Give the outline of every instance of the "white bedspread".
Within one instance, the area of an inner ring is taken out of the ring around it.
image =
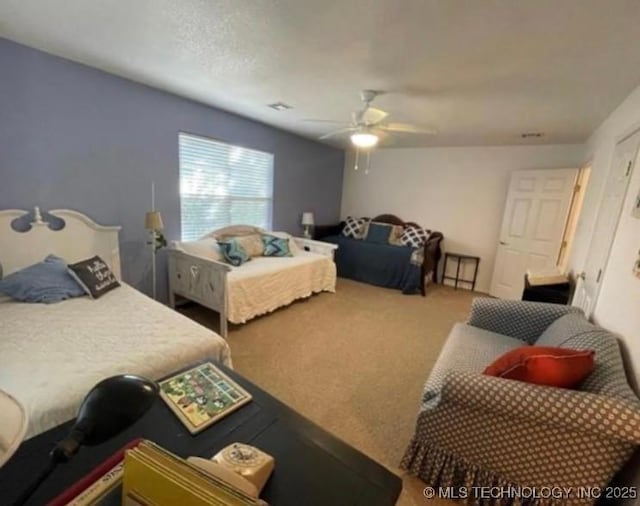
[[[228,320],[234,323],[243,323],[259,315],[271,312],[296,300],[322,291],[335,292],[336,280],[336,265],[330,258],[314,253],[301,251],[292,257],[256,257],[239,267],[234,267],[228,275],[227,295],[228,307],[227,312]]]
[[[231,365],[228,345],[219,335],[147,297],[128,285],[123,285],[97,300],[82,297],[50,305],[20,303],[5,299],[0,300],[0,387],[13,395],[23,403],[30,417],[28,438],[75,417],[79,404],[92,386],[103,378],[122,373],[138,374],[153,379],[157,379],[192,363],[208,358],[226,365]]]

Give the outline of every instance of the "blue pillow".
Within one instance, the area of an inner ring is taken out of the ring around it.
[[[68,272],[66,262],[60,258],[50,254],[44,261],[27,267],[9,275],[0,281],[0,292],[22,302],[43,303],[53,303],[75,297],[86,295],[82,288]]]
[[[392,229],[392,225],[373,222],[372,221],[369,225],[367,233],[365,240],[367,242],[376,243],[389,244],[389,239]]]
[[[220,248],[220,250],[225,260],[230,264],[234,266],[239,266],[248,261],[250,257],[236,239],[231,238],[223,241],[218,241]]]
[[[264,246],[263,256],[278,257],[288,257],[292,256],[289,245],[289,238],[280,238],[275,236],[267,235],[263,235],[262,238]]]

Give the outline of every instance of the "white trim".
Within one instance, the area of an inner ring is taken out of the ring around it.
[[[293,239],[298,246],[302,249],[306,251],[322,255],[334,260],[335,251],[339,247],[336,244],[319,241],[302,237],[294,237]]]

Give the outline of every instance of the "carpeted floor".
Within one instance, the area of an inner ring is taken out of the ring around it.
[[[397,467],[414,427],[422,387],[452,325],[466,319],[474,293],[437,285],[429,287],[427,297],[405,296],[398,292],[339,278],[336,294],[319,294],[243,325],[232,327],[228,338],[236,370],[313,421],[400,475]],[[427,501],[422,495],[422,483],[414,478],[404,475],[404,489],[398,504],[404,506],[424,505]],[[217,314],[192,304],[181,311],[212,329],[217,329]]]

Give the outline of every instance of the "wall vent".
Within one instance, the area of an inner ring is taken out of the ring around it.
[[[268,104],[268,108],[269,107],[277,111],[283,111],[294,108],[292,106],[282,102],[275,102],[277,103]]]

